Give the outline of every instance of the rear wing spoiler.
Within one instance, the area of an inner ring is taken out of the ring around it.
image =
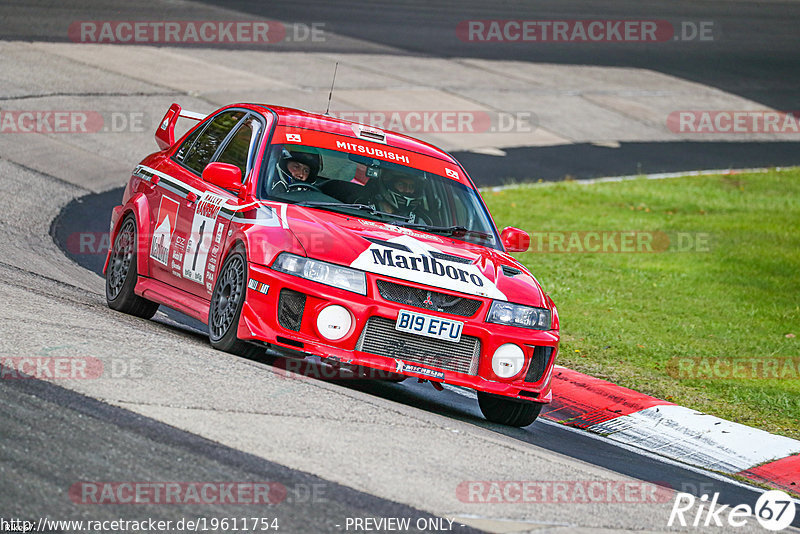
[[[155,133],[155,138],[158,145],[161,150],[171,147],[175,142],[174,133],[175,126],[179,118],[187,118],[196,121],[201,121],[207,117],[206,115],[185,110],[183,110],[179,104],[173,103],[168,110],[160,123]]]

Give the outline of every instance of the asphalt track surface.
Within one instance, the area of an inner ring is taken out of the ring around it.
[[[423,1],[261,2],[256,0],[204,1],[210,5],[225,6],[266,18],[301,21],[324,21],[326,30],[412,54],[441,57],[467,57],[563,64],[647,68],[724,90],[779,110],[797,110],[800,93],[800,35],[796,24],[800,17],[800,2],[680,1],[668,2],[629,0],[610,2],[564,1],[560,0],[500,3],[472,1],[427,2]],[[750,168],[800,164],[796,143],[695,142],[635,143],[623,144],[617,149],[582,144],[511,149],[504,158],[466,152],[454,154],[481,185],[495,185],[507,177],[525,178],[532,176],[546,180],[685,171],[703,169]],[[460,22],[472,20],[565,20],[574,19],[602,19],[666,20],[677,28],[684,22],[713,22],[713,42],[679,41],[664,43],[602,43],[594,45],[575,43],[494,43],[464,42],[453,31]],[[313,45],[292,46],[289,42],[288,49],[313,50]],[[332,52],[358,52],[362,50],[345,47]],[[498,88],[503,86],[502,76],[497,77]],[[392,69],[388,59],[384,68]]]
[[[386,62],[375,67],[391,71],[391,55],[530,61],[555,64],[645,68],[723,90],[776,110],[797,111],[800,98],[800,33],[796,28],[800,15],[800,3],[792,1],[747,2],[736,0],[692,1],[619,0],[612,2],[590,2],[586,0],[485,3],[477,0],[432,2],[395,0],[330,2],[308,1],[208,0],[194,4],[230,10],[265,19],[324,25],[324,30],[346,38],[319,42],[287,40],[271,45],[271,50],[338,54],[385,53]],[[743,141],[708,141],[622,143],[617,149],[584,144],[510,149],[504,157],[466,152],[454,153],[478,183],[495,186],[509,177],[550,180],[715,169],[800,165],[800,153],[793,142],[755,142]],[[672,24],[680,39],[682,24],[712,23],[711,40],[678,40],[650,43],[614,43],[468,42],[457,37],[457,24],[472,20],[662,20]],[[109,2],[44,3],[32,5],[10,4],[1,10],[0,35],[22,40],[65,41],[64,20],[124,20],[193,19],[192,7],[169,3],[155,5]],[[497,75],[497,87],[503,87],[504,77]],[[227,44],[203,44],[229,49]],[[236,44],[237,49],[247,49],[247,44]]]
[[[532,61],[547,63],[636,67],[651,69],[719,88],[778,109],[796,109],[800,83],[800,47],[796,23],[800,16],[800,4],[794,2],[691,1],[618,0],[613,2],[594,2],[583,0],[556,0],[503,2],[459,1],[427,2],[423,0],[401,1],[381,1],[309,2],[241,0],[205,0],[205,4],[223,6],[266,18],[296,21],[324,21],[326,30],[413,54],[443,57],[473,57],[485,59]],[[454,30],[460,22],[471,20],[585,20],[666,20],[675,26],[684,21],[713,21],[713,41],[689,41],[665,43],[600,43],[588,46],[578,43],[486,43],[461,41]],[[358,52],[345,47],[342,52]],[[385,68],[391,70],[391,62],[387,61]],[[502,87],[502,76],[496,82]]]
[[[577,179],[681,172],[708,169],[717,170],[793,166],[798,164],[798,142],[765,142],[658,142],[620,143],[618,147],[612,148],[583,143],[542,147],[521,147],[504,149],[506,156],[501,157],[470,152],[453,152],[454,156],[461,162],[479,187],[504,185],[508,183],[525,181],[519,177],[532,177],[546,181],[558,181],[566,178]]]
[[[435,390],[427,384],[420,384],[411,378],[402,383],[395,384],[376,381],[330,380],[342,387],[352,388],[390,401],[483,427],[533,446],[558,451],[562,454],[611,470],[620,474],[696,495],[720,493],[719,503],[734,505],[744,503],[753,505],[758,497],[759,491],[673,463],[625,449],[590,434],[540,420],[529,427],[520,429],[487,423],[481,414],[474,397],[456,389]],[[70,237],[82,232],[99,233],[105,230],[106,223],[97,219],[96,214],[107,212],[121,199],[122,189],[115,189],[102,194],[94,194],[71,201],[53,222],[50,234],[66,255],[80,265],[101,275],[105,256],[101,253],[79,253]],[[178,312],[161,307],[170,320],[169,325],[184,336],[205,340],[207,329],[203,324]],[[265,358],[262,363],[280,368],[286,365],[281,358]],[[319,362],[315,361],[311,363],[318,370],[310,376],[325,376],[325,371]],[[378,500],[373,504],[384,506],[391,506]],[[800,527],[800,517],[793,523]],[[51,386],[39,386],[47,390]]]
[[[490,5],[475,1],[432,4],[428,2],[341,3],[251,2],[206,2],[272,19],[325,22],[326,30],[361,40],[357,48],[348,43],[327,51],[344,53],[389,50],[394,54],[524,60],[555,63],[644,67],[726,90],[776,109],[796,109],[800,88],[799,3],[771,2],[754,5],[743,2],[625,2],[601,3],[581,1]],[[417,510],[341,486],[219,444],[53,384],[34,380],[0,382],[0,404],[3,408],[3,446],[0,452],[0,515],[33,518],[42,514],[71,514],[64,490],[77,480],[166,479],[185,480],[275,480],[290,488],[290,500],[279,511],[288,532],[340,531],[335,519],[347,516],[426,516]],[[717,168],[787,165],[800,163],[795,143],[679,143],[624,143],[617,149],[583,145],[509,149],[505,158],[468,153],[456,153],[480,183],[480,175],[521,176],[535,164],[537,173],[551,179]],[[614,472],[696,494],[720,492],[720,503],[755,504],[757,490],[620,448],[598,438],[540,421],[526,429],[509,429],[487,423],[479,414],[475,401],[453,390],[438,392],[409,380],[401,384],[365,383],[336,385],[421,411],[441,415],[507,436],[531,447],[552,450]],[[471,19],[575,19],[578,12],[581,18],[629,18],[714,21],[719,34],[713,43],[675,43],[671,46],[639,45],[585,47],[572,44],[525,46],[510,44],[479,46],[457,40],[452,29],[459,21]],[[36,5],[9,5],[21,18],[7,17],[0,24],[0,34],[16,39],[54,40],[66,10],[84,13],[83,19],[158,19],[149,6],[113,2],[75,5],[47,2]],[[119,189],[71,202],[50,228],[55,241],[76,263],[98,273],[100,256],[76,253],[66,241],[72,232],[107,231],[107,212],[120,197]],[[113,506],[90,508],[82,516],[97,519],[147,515],[166,518],[206,515],[235,515],[238,509],[159,507],[136,510]],[[197,326],[172,313],[162,325],[187,343],[204,339]],[[291,493],[324,483],[326,500],[314,502]],[[312,50],[315,45],[285,43],[285,50]]]
[[[797,110],[800,82],[800,32],[796,31],[800,13],[800,3],[792,1],[749,2],[737,0],[677,0],[668,2],[651,0],[617,0],[609,3],[584,0],[560,0],[495,2],[447,0],[436,2],[421,0],[342,1],[236,0],[208,0],[194,4],[224,8],[271,20],[324,24],[324,30],[359,40],[315,43],[283,41],[272,46],[276,50],[321,51],[335,53],[361,53],[379,51],[436,57],[462,57],[582,65],[638,67],[659,71],[736,94],[779,110]],[[462,20],[528,20],[664,20],[677,27],[683,22],[713,22],[712,41],[699,40],[646,43],[497,43],[465,42],[458,38],[455,29]],[[193,5],[174,2],[156,4],[115,2],[55,2],[10,3],[3,8],[5,16],[0,23],[0,35],[13,39],[41,41],[69,40],[63,28],[67,20],[179,20],[193,17]],[[389,57],[382,68],[392,69]],[[497,85],[503,85],[502,76],[498,76]]]
[[[44,503],[49,519],[75,518],[69,512],[69,500],[63,498],[64,488],[70,488],[80,480],[130,480],[132,474],[135,481],[234,481],[238,483],[278,483],[267,494],[270,505],[261,508],[246,504],[184,504],[171,506],[144,504],[134,507],[117,504],[105,505],[91,511],[91,520],[140,520],[144,517],[176,523],[180,520],[204,517],[265,517],[271,521],[278,517],[281,532],[328,532],[342,530],[347,517],[381,516],[410,518],[414,522],[434,517],[409,507],[365,494],[227,447],[46,382],[33,380],[6,380],[0,390],[0,403],[4,408],[3,435],[9,445],[3,448],[3,483],[0,489],[1,510],[4,518],[17,517],[38,523]],[[30,502],[30,487],[35,483],[38,503]],[[462,533],[480,532],[460,525],[455,531]],[[40,424],[30,427],[32,418],[38,419]]]

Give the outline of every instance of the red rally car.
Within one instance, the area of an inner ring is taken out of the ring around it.
[[[110,250],[105,265],[107,303],[111,308],[149,319],[162,304],[207,323],[213,347],[249,357],[267,349],[296,357],[314,355],[333,366],[380,371],[397,380],[407,377],[476,389],[481,411],[491,421],[514,426],[528,426],[551,399],[551,377],[560,335],[556,306],[527,269],[507,253],[526,250],[530,239],[524,231],[508,227],[499,234],[473,182],[458,161],[443,151],[413,138],[347,121],[284,107],[249,104],[233,104],[204,117],[172,105],[157,128],[156,140],[161,150],[145,158],[133,171],[120,205],[112,209]],[[176,143],[174,129],[180,116],[199,122]]]

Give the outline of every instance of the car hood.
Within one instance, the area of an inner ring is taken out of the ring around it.
[[[537,280],[518,262],[506,253],[490,248],[394,225],[306,207],[290,205],[284,215],[285,223],[304,248],[309,257],[355,268],[368,272],[468,294],[542,307],[546,307],[544,294]]]

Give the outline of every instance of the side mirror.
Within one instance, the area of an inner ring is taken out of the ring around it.
[[[218,186],[222,188],[233,192],[238,195],[242,188],[242,175],[241,171],[237,166],[230,164],[218,162],[212,162],[207,165],[202,173],[202,179],[207,182]]]
[[[501,233],[501,241],[505,248],[509,252],[523,252],[529,249],[530,243],[530,236],[524,231],[514,227],[505,227]]]

